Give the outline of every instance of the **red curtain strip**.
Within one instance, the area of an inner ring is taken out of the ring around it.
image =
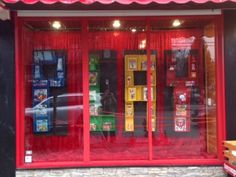
[[[25,62],[25,66],[29,66],[26,75],[30,75],[31,71],[32,53],[33,49],[37,50],[54,49],[64,49],[68,51],[68,61],[67,65],[68,71],[68,85],[67,89],[68,93],[82,93],[82,88],[81,69],[81,34],[78,32],[34,32],[25,29],[23,37],[24,45],[26,49],[23,53],[23,57]],[[31,149],[34,153],[34,160],[42,162],[49,161],[81,161],[83,153],[83,120],[82,113],[78,120],[72,111],[69,114],[69,131],[68,136],[37,136],[33,135],[32,128],[33,123],[30,118],[25,118],[25,125],[27,128],[25,133],[26,139],[25,143],[26,149]],[[91,136],[90,144],[91,150],[91,160],[125,160],[129,159],[136,160],[143,160],[148,158],[148,152],[147,137],[141,137],[137,138],[134,136],[129,137],[122,136],[123,122],[121,118],[117,123],[119,133],[115,136],[109,136],[109,140],[102,136]],[[93,32],[88,35],[88,44],[89,50],[102,50],[107,48],[117,50],[118,54],[118,80],[122,84],[123,75],[123,61],[122,54],[124,49],[130,50],[138,48],[140,41],[146,39],[145,33],[132,34],[125,32]],[[168,137],[169,145],[162,143],[166,140],[160,140],[157,136],[153,138],[154,159],[169,157],[196,157],[200,158],[200,152],[205,146],[204,136],[205,128],[200,128],[199,133],[196,137],[174,138]],[[201,42],[202,32],[198,30],[190,30],[159,31],[151,34],[151,38],[150,45],[151,49],[157,50],[159,56],[157,65],[159,78],[163,78],[165,74],[164,71],[164,50],[172,49],[171,39],[195,37],[195,41],[191,46],[192,49],[201,49]],[[30,83],[25,86],[25,101],[26,107],[30,107],[32,103],[30,96],[32,92]],[[123,85],[119,84],[118,94],[118,98],[122,98],[118,100],[121,114],[123,112]],[[163,111],[164,97],[157,95],[158,112]],[[164,124],[164,122],[158,122],[158,129],[162,134],[163,127],[171,129],[174,125],[170,124]],[[158,83],[159,93],[164,93],[164,80],[158,79]],[[78,104],[82,104],[82,100],[78,100]],[[187,150],[192,148],[192,152]],[[203,74],[200,79],[203,80]],[[114,143],[107,143],[109,142],[116,142]]]
[[[9,3],[13,3],[22,2],[26,4],[34,4],[40,2],[46,4],[53,4],[58,2],[66,4],[72,4],[78,2],[85,4],[91,4],[97,2],[104,4],[110,4],[116,2],[122,4],[130,4],[132,3],[145,4],[143,5],[148,4],[154,2],[160,4],[167,4],[173,2],[180,4],[189,3],[187,2],[202,3],[211,2],[218,3],[222,3],[230,0],[3,0],[4,2]],[[236,0],[231,0],[232,2],[236,2]]]

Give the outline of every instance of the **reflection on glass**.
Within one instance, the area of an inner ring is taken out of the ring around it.
[[[34,22],[28,22],[29,26],[33,26],[37,31],[32,31],[26,27],[23,28],[24,46],[28,50],[23,50],[23,55],[25,68],[24,72],[25,78],[24,86],[25,92],[24,102],[25,106],[25,155],[30,156],[25,163],[41,162],[72,161],[83,161],[83,101],[82,78],[82,67],[80,48],[78,48],[80,40],[80,32],[75,33],[70,31],[61,31],[57,33],[47,30],[41,31],[41,26]],[[42,21],[40,24],[48,25],[48,22]],[[66,47],[62,43],[67,43]],[[68,21],[66,24],[70,24]]]
[[[90,139],[90,157],[91,161],[114,160],[149,160],[149,140],[152,139],[152,160],[167,159],[195,159],[217,158],[216,96],[215,75],[215,27],[211,18],[197,19],[191,17],[187,19],[183,18],[179,19],[181,24],[175,27],[171,26],[175,18],[168,18],[151,21],[151,32],[146,30],[146,19],[134,20],[119,20],[119,28],[113,28],[113,20],[88,20],[88,33],[87,37],[88,57],[84,62],[88,63],[89,73],[82,73],[81,40],[80,25],[67,21],[63,22],[67,27],[67,31],[60,31],[54,32],[41,29],[49,23],[42,22],[41,27],[33,21],[29,24],[39,31],[32,31],[23,27],[24,47],[29,50],[23,50],[24,80],[24,90],[25,122],[25,154],[29,154],[31,158],[26,163],[52,161],[83,161],[84,150],[83,145],[83,77],[89,77],[89,116],[90,122],[89,126]],[[150,58],[149,63],[147,53],[150,48]],[[70,28],[77,31],[69,31]],[[146,36],[150,32],[150,38]]]
[[[91,160],[111,160],[148,159],[147,121],[147,81],[146,77],[147,73],[146,39],[145,28],[145,21],[135,21],[119,20],[120,25],[119,29],[111,27],[114,21],[104,20],[98,21],[89,21],[89,64],[90,110],[90,130]]]
[[[172,159],[199,158],[216,158],[217,154],[216,111],[215,68],[215,42],[214,44],[215,31],[214,22],[210,19],[183,19],[181,24],[178,28],[172,26],[173,19],[168,19],[151,22],[151,50],[158,50],[160,59],[158,62],[157,80],[156,80],[158,89],[157,94],[157,107],[158,117],[157,125],[159,130],[157,134],[153,133],[153,155],[154,159],[172,158]]]

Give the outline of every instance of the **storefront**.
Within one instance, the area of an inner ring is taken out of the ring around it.
[[[224,96],[222,90],[216,85],[222,85],[222,69],[223,65],[220,24],[221,20],[220,14],[206,16],[136,17],[94,17],[82,18],[78,17],[62,18],[41,18],[21,17],[17,18],[18,31],[17,56],[17,85],[17,121],[19,145],[17,165],[25,167],[56,167],[60,165],[70,166],[125,165],[134,164],[138,165],[175,164],[185,164],[186,160],[193,164],[221,164],[222,158],[220,145],[223,135],[223,116],[218,116],[224,106],[216,101]]]
[[[118,10],[108,11],[57,11],[49,10],[29,11],[19,10],[15,15],[15,25],[16,111],[16,167],[25,169],[40,168],[83,167],[106,166],[145,166],[168,165],[222,165],[224,159],[222,141],[226,139],[225,92],[223,11],[221,9],[183,10]]]

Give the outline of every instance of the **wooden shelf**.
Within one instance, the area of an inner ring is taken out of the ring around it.
[[[236,176],[236,141],[224,141],[224,143],[223,144],[226,150],[224,150],[224,155],[225,159],[224,170],[229,174],[233,176]]]

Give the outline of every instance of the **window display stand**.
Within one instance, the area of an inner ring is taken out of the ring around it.
[[[147,131],[147,104],[148,96],[147,91],[148,93],[147,84],[147,54],[126,54],[124,60],[125,58],[125,116],[125,132],[135,132],[138,128],[142,128],[144,123],[145,123]],[[151,90],[152,112],[152,131],[156,131],[156,55],[151,55]]]
[[[64,89],[65,85],[66,69],[66,63],[65,61],[66,55],[65,51],[61,50],[34,50],[33,55],[33,83],[32,87],[33,93],[33,105],[32,112],[33,110],[34,133],[38,134],[39,133],[48,133],[56,135],[63,135],[67,134],[68,125],[67,116],[61,117],[57,114],[57,109],[56,100],[57,96],[65,93]]]
[[[182,50],[165,50],[166,72],[167,79],[166,81],[166,85],[173,88],[173,100],[174,106],[173,104],[174,113],[173,117],[174,124],[173,128],[175,132],[191,132],[191,93],[193,89],[197,87],[198,83],[198,68],[199,68],[197,60],[198,50],[180,49]]]
[[[116,117],[115,115],[117,107],[116,98],[116,88],[117,90],[116,83],[116,52],[108,50],[104,50],[102,51],[98,51],[90,52],[89,59],[89,74],[90,94],[89,92],[90,98],[90,131],[94,133],[103,132],[116,132]],[[112,69],[110,72],[108,68]]]

